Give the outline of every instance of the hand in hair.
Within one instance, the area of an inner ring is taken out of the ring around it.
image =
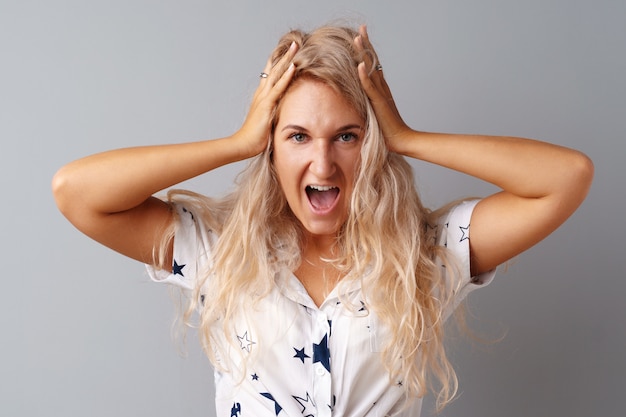
[[[272,115],[278,101],[289,85],[295,70],[292,60],[297,50],[295,41],[280,60],[273,67],[270,57],[262,73],[268,75],[261,78],[260,83],[253,97],[250,109],[242,126],[232,137],[241,142],[241,148],[248,157],[253,157],[266,149],[270,134]]]
[[[374,110],[378,122],[390,151],[460,172],[495,185],[500,191],[481,200],[473,211],[471,219],[472,237],[470,242],[471,260],[470,268],[473,275],[488,271],[512,258],[545,238],[568,218],[584,200],[593,179],[593,164],[587,156],[577,151],[540,141],[522,138],[511,137],[420,132],[413,130],[406,125],[395,106],[390,90],[381,71],[371,71],[377,63],[377,58],[369,42],[365,28],[361,27],[355,41],[355,46],[365,58],[358,66],[359,78]]]
[[[393,99],[390,89],[384,78],[382,69],[376,70],[375,66],[380,64],[377,56],[369,40],[365,24],[359,28],[359,36],[356,37],[354,42],[357,49],[362,52],[364,59],[358,66],[358,72],[361,83],[365,91],[369,98],[386,141],[389,150],[395,152],[399,152],[401,142],[411,130],[401,117]]]

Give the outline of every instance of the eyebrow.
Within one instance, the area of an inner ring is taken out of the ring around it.
[[[363,130],[362,126],[358,124],[349,124],[347,125],[342,126],[339,128],[335,130],[338,131],[343,131],[350,130],[354,129]],[[307,131],[309,130],[301,126],[293,124],[289,124],[284,127],[280,130],[282,131],[289,130],[294,130]]]

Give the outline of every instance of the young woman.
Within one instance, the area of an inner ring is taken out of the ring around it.
[[[456,378],[442,344],[444,321],[468,292],[491,281],[496,267],[543,239],[565,221],[583,201],[592,180],[593,168],[589,158],[576,151],[530,139],[426,133],[411,129],[400,116],[365,28],[322,27],[311,33],[292,31],[282,37],[263,71],[247,117],[241,128],[230,137],[191,143],[114,150],[75,161],[60,169],[52,183],[59,210],[82,232],[114,250],[147,264],[152,278],[191,290],[189,312],[198,312],[201,340],[215,368],[217,414],[234,416],[354,416],[419,415],[422,395],[432,386],[442,406],[456,393]],[[502,191],[478,201],[463,201],[434,212],[424,209],[415,189],[411,168],[403,157],[415,158],[465,173],[497,185]],[[233,193],[218,201],[191,192],[169,192],[167,202],[152,196],[159,191],[229,163],[252,158]]]

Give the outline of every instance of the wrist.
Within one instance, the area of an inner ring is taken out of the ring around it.
[[[410,128],[406,127],[406,128],[399,130],[387,138],[387,143],[388,149],[392,152],[400,154],[406,156],[413,156],[415,143],[418,139],[419,132],[411,130]]]
[[[251,158],[259,154],[265,150],[266,144],[268,142],[262,143],[249,140],[250,134],[246,134],[246,132],[239,131],[228,138],[228,142],[234,151],[237,160],[243,160]]]

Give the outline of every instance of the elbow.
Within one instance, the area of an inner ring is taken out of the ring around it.
[[[55,173],[52,179],[51,186],[54,199],[57,206],[61,213],[68,217],[70,206],[71,208],[72,183],[71,176],[68,172],[67,167],[63,167]]]
[[[571,166],[573,175],[575,180],[574,183],[577,190],[578,190],[581,197],[581,201],[586,197],[593,181],[595,168],[592,160],[586,155],[580,152],[577,152],[577,156]]]
[[[585,199],[590,189],[594,175],[594,165],[591,159],[586,155],[578,151],[573,151],[566,165],[566,173],[565,180],[560,193],[565,202],[571,207],[572,211],[576,209]]]

